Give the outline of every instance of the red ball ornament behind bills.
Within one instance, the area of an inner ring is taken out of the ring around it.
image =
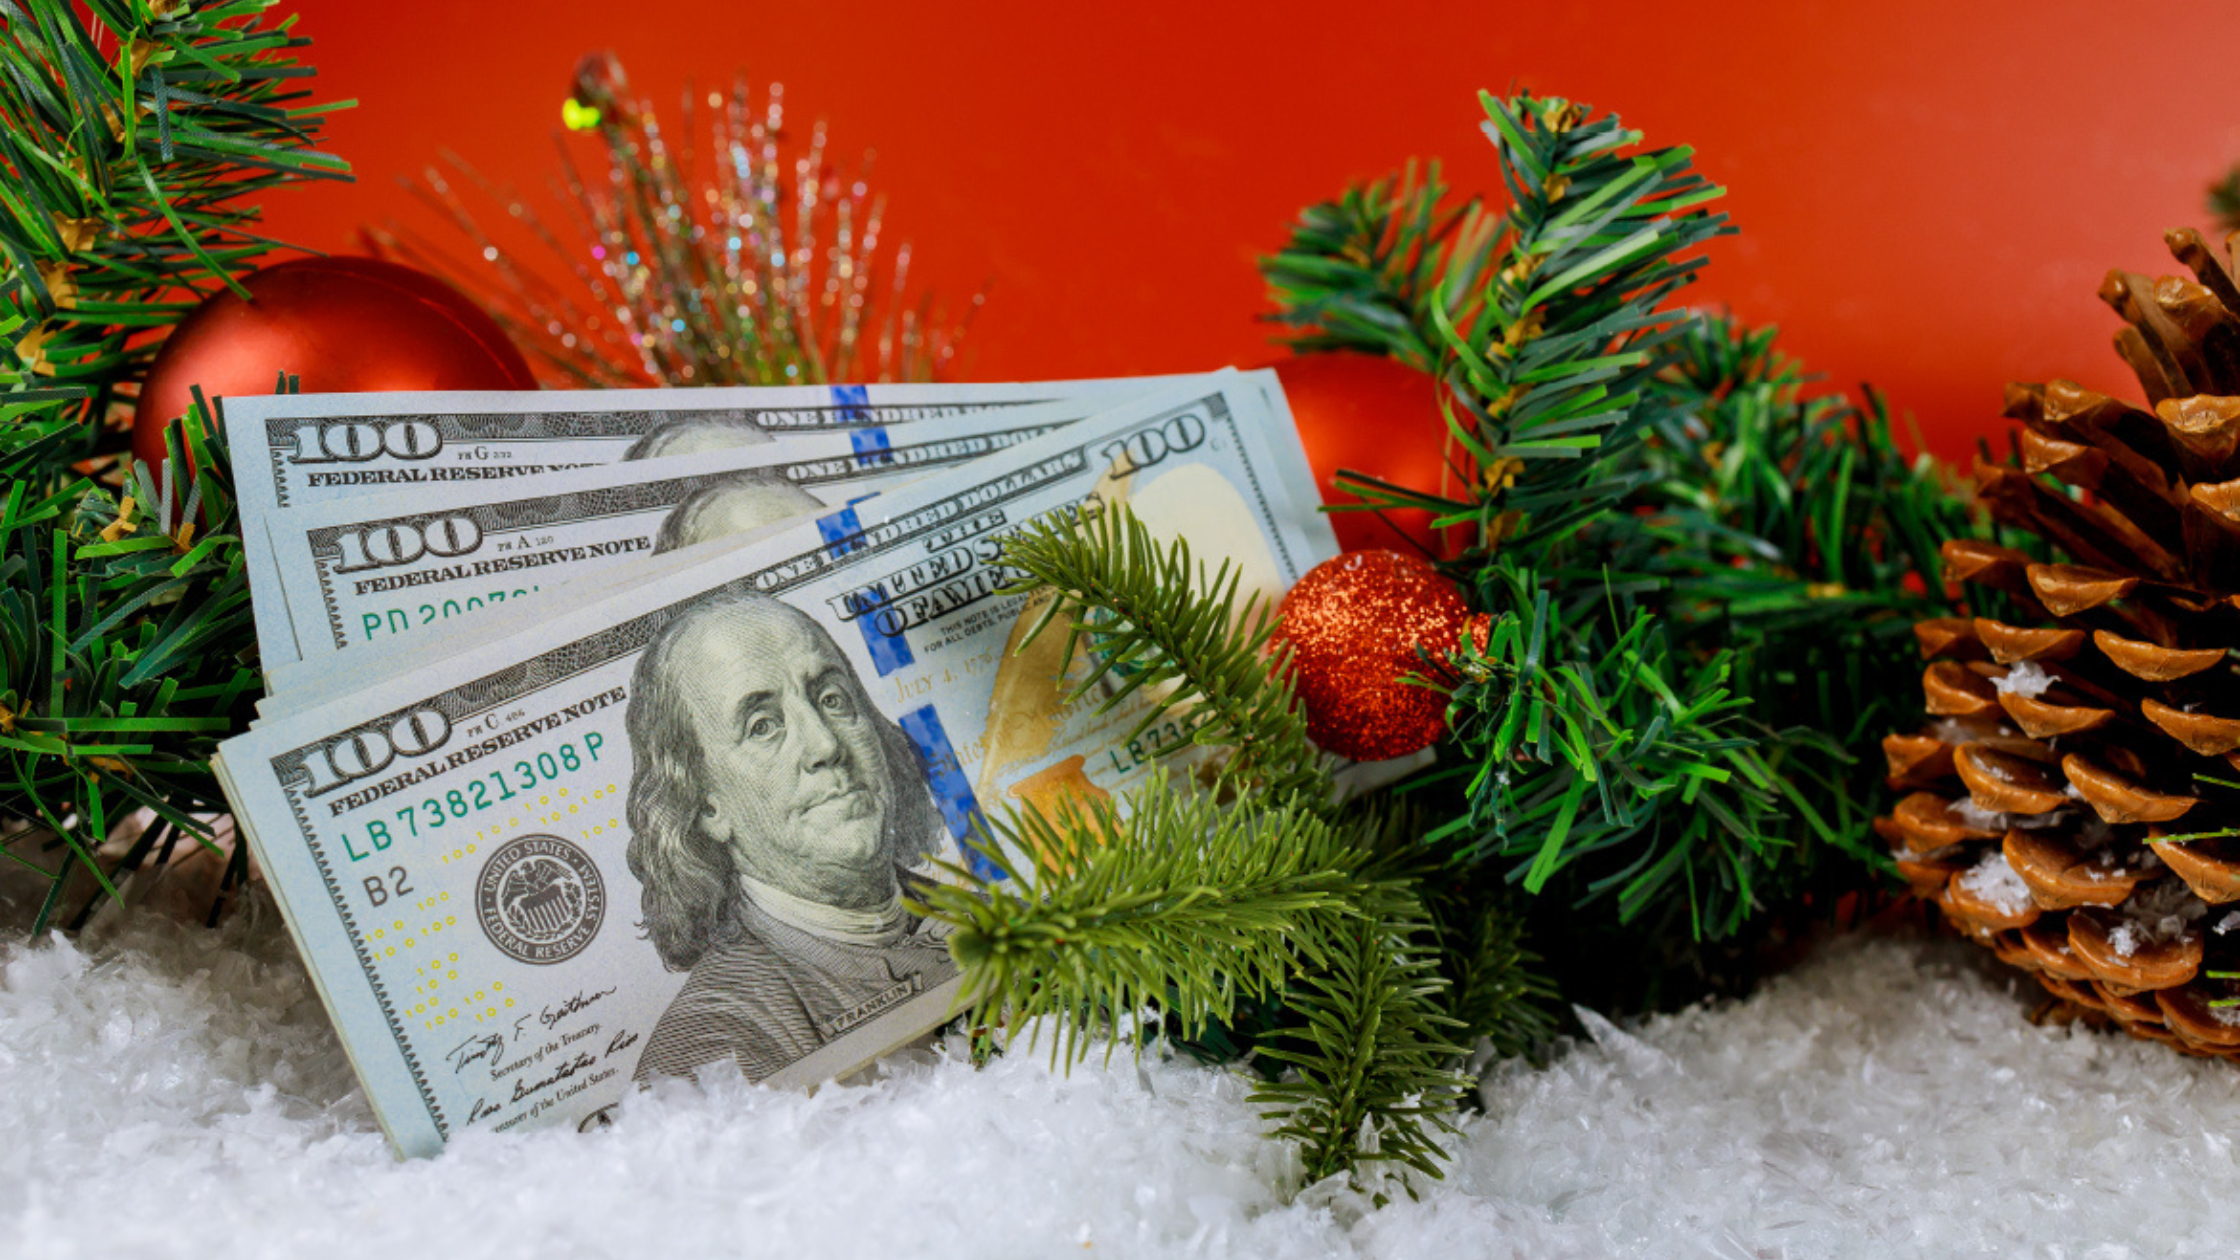
[[[1453,650],[1471,616],[1459,590],[1426,560],[1385,550],[1350,552],[1323,563],[1306,573],[1281,602],[1275,642],[1290,645],[1297,692],[1306,708],[1310,738],[1323,749],[1358,761],[1381,761],[1428,747],[1445,732],[1445,693],[1403,680],[1425,671],[1418,647],[1438,658]]]
[[[164,426],[187,412],[198,384],[207,396],[269,394],[282,371],[298,376],[303,392],[532,389],[537,383],[521,353],[487,314],[451,286],[406,266],[364,257],[325,257],[295,260],[254,272],[242,281],[250,300],[224,290],[197,307],[169,336],[143,382],[134,417],[133,454],[156,470],[162,465]]]
[[[1413,489],[1436,493],[1441,486],[1447,430],[1433,378],[1394,359],[1358,353],[1324,352],[1274,362],[1324,503],[1337,504],[1356,498],[1336,487],[1335,474],[1345,468]],[[1388,513],[1388,522],[1369,512],[1335,512],[1329,516],[1341,547],[1347,551],[1398,544],[1405,538],[1434,551],[1429,511],[1408,510]]]

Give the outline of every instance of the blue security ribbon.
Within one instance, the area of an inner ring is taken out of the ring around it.
[[[859,465],[868,466],[891,462],[891,457],[885,454],[891,450],[891,443],[887,430],[883,427],[875,426],[850,430],[850,440]]]
[[[875,583],[860,593],[854,611],[853,621],[862,637],[879,676],[884,677],[914,662],[914,656],[903,634],[888,635],[879,628],[877,612],[886,603],[886,593]],[[829,555],[839,558],[863,546],[861,522],[852,504],[817,519],[817,525]]]
[[[867,423],[871,417],[868,398],[868,387],[863,385],[835,385],[830,387],[833,404],[838,410],[840,422],[844,424]]]
[[[817,526],[831,556],[837,559],[864,545],[861,536],[864,531],[852,501],[840,509],[817,519]]]
[[[899,725],[917,747],[926,764],[929,785],[951,834],[962,844],[982,815],[977,799],[948,738],[935,706],[928,704],[901,715]],[[1002,871],[985,855],[968,847],[964,850],[967,867],[984,880],[1002,878]]]

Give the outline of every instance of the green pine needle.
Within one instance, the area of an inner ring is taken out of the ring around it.
[[[1691,321],[1664,303],[1691,280],[1704,260],[1687,252],[1733,230],[1724,217],[1700,209],[1724,193],[1694,172],[1686,148],[1641,150],[1639,134],[1581,104],[1525,94],[1506,100],[1483,94],[1486,125],[1512,202],[1496,217],[1474,200],[1445,209],[1436,170],[1419,185],[1413,168],[1306,211],[1285,250],[1262,263],[1281,322],[1311,330],[1301,346],[1378,350],[1432,371],[1442,382],[1460,496],[1396,485],[1348,469],[1338,484],[1370,507],[1431,509],[1443,529],[1463,530],[1456,570],[1463,575],[1504,548],[1532,552],[1564,539],[1640,484],[1615,465],[1647,430],[1642,403],[1669,344]]]
[[[1441,766],[1410,786],[1421,808],[1447,816],[1426,838],[1444,855],[1494,865],[1504,880],[1572,907],[1612,901],[1619,923],[1686,939],[1641,946],[1644,953],[1686,958],[1685,942],[1730,936],[1803,898],[1826,908],[1884,862],[1867,829],[1881,792],[1875,758],[1852,753],[1918,710],[1912,622],[1943,613],[1939,546],[1988,529],[1937,465],[1902,453],[1879,397],[1860,410],[1835,397],[1805,397],[1803,374],[1772,347],[1773,336],[1667,306],[1702,264],[1700,245],[1733,229],[1703,208],[1722,193],[1693,172],[1687,149],[1647,149],[1614,118],[1569,101],[1526,95],[1482,100],[1509,202],[1497,217],[1474,200],[1446,209],[1437,178],[1389,177],[1305,212],[1284,252],[1263,264],[1282,322],[1309,331],[1302,345],[1376,351],[1430,367],[1444,391],[1455,494],[1340,473],[1367,507],[1429,509],[1450,530],[1448,570],[1490,616],[1491,643],[1460,654]],[[1566,954],[1566,971],[1595,970]]]
[[[1441,975],[1432,926],[1419,900],[1406,888],[1379,889],[1362,904],[1362,915],[1327,952],[1328,966],[1307,976],[1289,995],[1293,1019],[1259,1047],[1260,1056],[1289,1066],[1284,1078],[1262,1085],[1253,1095],[1279,1136],[1299,1142],[1308,1184],[1345,1173],[1359,1189],[1373,1187],[1380,1169],[1391,1165],[1433,1179],[1441,1177],[1442,1137],[1455,1131],[1450,1116],[1468,1082],[1455,1068],[1464,1050],[1454,1039],[1463,1027],[1445,1011],[1448,981]]]
[[[218,741],[247,719],[258,691],[247,588],[223,449],[203,408],[169,427],[169,455],[154,469],[133,466],[122,424],[138,381],[174,321],[264,259],[274,246],[259,230],[264,194],[287,183],[349,177],[347,164],[315,148],[326,107],[308,103],[294,19],[267,20],[278,0],[163,5],[138,0],[0,0],[0,670],[0,853],[50,880],[34,931],[74,918],[62,898],[72,881],[107,896],[126,872],[212,834],[209,818],[226,810],[207,763]],[[106,850],[112,832],[144,808],[156,822]]]
[[[1387,884],[1358,835],[1293,804],[1223,806],[1213,792],[1182,790],[1159,772],[1121,806],[1111,801],[1075,802],[1053,819],[1028,807],[990,818],[980,846],[1001,873],[989,879],[957,869],[959,884],[935,886],[923,895],[923,912],[953,925],[950,944],[974,1006],[991,1021],[1053,1019],[1052,1061],[1077,1062],[1092,1039],[1142,1011],[1154,1011],[1188,1037],[1232,1018],[1239,1000],[1278,996],[1299,972],[1322,965],[1344,943],[1366,897]]]
[[[1284,250],[1259,264],[1280,311],[1274,319],[1297,330],[1287,341],[1296,352],[1347,350],[1387,355],[1428,372],[1438,363],[1437,340],[1427,337],[1431,324],[1427,306],[1437,298],[1450,257],[1472,258],[1482,251],[1486,219],[1476,200],[1454,208],[1443,205],[1447,191],[1435,161],[1421,177],[1414,162],[1401,172],[1346,191],[1339,199],[1304,209]]]
[[[114,895],[113,878],[169,851],[181,839],[209,843],[208,816],[226,810],[209,765],[215,745],[248,717],[261,688],[253,662],[251,608],[223,452],[200,409],[166,435],[174,453],[162,474],[139,468],[130,508],[90,479],[75,476],[38,495],[32,487],[54,484],[46,452],[73,443],[82,422],[53,402],[26,411],[0,397],[0,480],[10,488],[0,506],[0,820],[31,824],[8,837],[3,852],[50,878],[50,894],[32,928],[42,932],[56,917],[64,884],[80,873],[104,894]],[[157,819],[118,854],[100,854],[112,826],[143,807]],[[185,482],[182,442],[201,472],[185,502],[174,508],[160,488]],[[17,850],[35,843],[59,852],[60,861],[33,862]],[[197,514],[217,525],[200,534]]]
[[[1484,1039],[1494,1059],[1512,1058],[1536,1053],[1557,1031],[1551,1010],[1558,993],[1542,970],[1542,960],[1525,944],[1524,921],[1507,898],[1488,898],[1435,887],[1425,897],[1436,935],[1441,971],[1446,978],[1445,1011],[1456,1024],[1453,1039],[1468,1046]]]
[[[1588,534],[1603,563],[1632,581],[1654,581],[1674,634],[1689,651],[1728,651],[1737,692],[1751,698],[1749,718],[1760,730],[1804,732],[1764,746],[1789,799],[1787,838],[1805,851],[1800,873],[1829,845],[1870,866],[1886,862],[1867,825],[1883,799],[1878,759],[1851,753],[1921,719],[1915,622],[1951,611],[1942,591],[1940,546],[1952,539],[1991,538],[1991,526],[1945,470],[1926,456],[1907,456],[1881,397],[1868,390],[1863,409],[1836,395],[1803,396],[1806,379],[1793,361],[1773,350],[1774,334],[1713,317],[1689,332],[1657,386],[1668,405],[1631,462],[1648,480],[1622,512],[1596,524]]]
[[[0,392],[16,392],[45,381],[77,387],[71,413],[84,421],[79,457],[98,453],[101,425],[144,371],[166,330],[202,297],[236,282],[274,247],[257,229],[264,194],[289,182],[349,178],[348,164],[315,148],[326,107],[308,105],[301,84],[312,72],[293,57],[311,41],[292,33],[293,19],[266,21],[279,0],[160,6],[141,0],[0,0],[0,230]]]
[[[1535,894],[1575,864],[1588,864],[1587,894],[1614,897],[1623,922],[1670,895],[1686,899],[1696,932],[1730,933],[1758,906],[1754,875],[1779,842],[1768,830],[1776,792],[1754,741],[1736,720],[1747,702],[1729,691],[1727,658],[1687,661],[1672,653],[1661,621],[1636,608],[1615,637],[1601,636],[1605,607],[1555,608],[1538,577],[1504,562],[1486,575],[1501,583],[1499,606],[1531,608],[1494,617],[1485,648],[1466,642],[1456,660],[1459,682],[1450,711],[1455,745],[1469,754],[1468,763],[1440,772],[1450,780],[1467,773],[1465,812],[1427,834],[1428,842],[1456,848],[1467,859],[1507,859],[1507,878]]]
[[[1499,1049],[1546,1035],[1545,993],[1511,927],[1488,924],[1452,963],[1439,950],[1443,940],[1381,828],[1367,822],[1339,825],[1298,804],[1222,803],[1225,792],[1182,789],[1160,772],[1126,800],[1068,804],[1054,819],[1026,807],[990,820],[979,844],[1000,873],[989,878],[951,867],[958,881],[925,890],[915,908],[951,925],[950,950],[963,972],[963,990],[982,1023],[1027,1027],[1030,1052],[1049,1029],[1051,1060],[1071,1066],[1104,1037],[1107,1054],[1146,1015],[1187,1043],[1233,1022],[1244,1008],[1276,1012],[1253,1041],[1259,1063],[1284,1071],[1254,1093],[1279,1136],[1299,1141],[1311,1182],[1342,1172],[1369,1186],[1371,1168],[1389,1164],[1436,1178],[1442,1135],[1462,1090],[1460,1035],[1476,1031],[1449,1009],[1450,966],[1480,984],[1467,1006]]]
[[[1225,560],[1210,573],[1202,562],[1194,564],[1186,538],[1163,547],[1124,505],[1093,514],[1034,522],[1005,540],[1005,560],[1025,576],[1008,592],[1054,593],[1026,640],[1040,636],[1061,615],[1067,616],[1066,666],[1085,642],[1105,671],[1122,680],[1097,710],[1106,713],[1133,696],[1149,698],[1145,714],[1123,742],[1130,742],[1164,721],[1177,721],[1189,737],[1162,745],[1163,754],[1191,746],[1229,749],[1225,771],[1233,781],[1281,802],[1296,795],[1317,803],[1329,800],[1330,780],[1325,760],[1306,738],[1306,719],[1285,673],[1286,654],[1265,651],[1274,627],[1272,610],[1255,596],[1236,606],[1241,572]],[[1102,675],[1093,675],[1066,697],[1071,704],[1103,688]]]

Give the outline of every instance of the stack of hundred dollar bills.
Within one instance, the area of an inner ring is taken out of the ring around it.
[[[1272,599],[1337,548],[1274,374],[1226,371],[1196,376],[993,385],[893,385],[526,393],[306,395],[232,399],[225,408],[268,694],[250,731],[222,745],[216,769],[389,1138],[404,1154],[430,1154],[462,1130],[594,1124],[637,1083],[731,1063],[752,1080],[807,1085],[849,1074],[950,1016],[959,980],[939,926],[909,912],[912,890],[987,859],[963,845],[980,811],[1070,792],[1119,792],[1147,773],[1150,749],[1126,741],[1137,715],[1064,700],[1090,662],[1061,677],[1062,634],[1021,644],[1036,615],[1001,562],[1003,539],[1029,523],[1125,505],[1161,538],[1187,537],[1194,555],[1239,566],[1242,590]]]

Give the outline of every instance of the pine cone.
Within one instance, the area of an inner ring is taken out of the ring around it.
[[[2045,540],[2059,564],[1985,542],[1947,542],[1943,565],[1977,608],[1994,602],[2013,623],[1980,616],[1920,622],[1929,728],[1884,739],[1891,784],[1906,795],[1876,824],[1913,889],[2007,962],[2030,971],[2060,1000],[2097,1012],[2134,1034],[2196,1053],[2240,1058],[2239,934],[2240,853],[2240,808],[2240,681],[2232,650],[2240,647],[2240,276],[2190,228],[2166,235],[2173,254],[2195,279],[2110,273],[2099,293],[2128,323],[2115,340],[2147,396],[2145,409],[2065,382],[2008,387],[2007,415],[2022,422],[2015,466],[1976,464],[1977,498],[2001,524]]]

